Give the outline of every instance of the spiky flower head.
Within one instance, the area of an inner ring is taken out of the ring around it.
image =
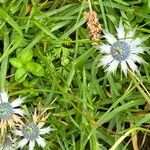
[[[138,55],[146,50],[143,46],[142,48],[142,43],[148,38],[138,38],[140,37],[134,38],[135,34],[135,29],[125,32],[124,26],[123,25],[121,20],[118,28],[116,28],[117,32],[117,38],[108,32],[106,31],[102,31],[104,32],[104,36],[106,39],[108,43],[107,44],[103,44],[97,47],[104,55],[102,57],[100,61],[100,66],[106,67],[107,69],[105,70],[109,73],[115,73],[115,72],[117,69],[118,65],[121,65],[121,70],[127,77],[127,70],[130,69],[131,71],[139,73],[137,65],[135,64],[136,62],[140,64],[145,62],[144,61],[144,60]]]
[[[42,137],[44,134],[51,133],[49,132],[54,130],[53,129],[49,127],[47,127],[43,128],[44,124],[45,125],[44,121],[45,121],[46,118],[47,120],[48,115],[44,118],[40,118],[41,117],[37,115],[36,110],[34,114],[32,117],[32,122],[30,121],[26,124],[21,127],[20,130],[16,130],[15,132],[18,136],[22,137],[22,140],[19,141],[17,145],[17,148],[21,148],[22,149],[27,143],[29,146],[29,150],[33,150],[35,146],[35,142],[37,142],[38,145],[42,148],[44,148],[46,144],[46,142],[44,138]],[[40,121],[39,118],[41,119]]]
[[[21,124],[23,123],[21,119],[21,118],[24,114],[24,111],[20,108],[19,108],[20,106],[23,102],[24,98],[18,98],[11,102],[8,101],[9,99],[8,93],[5,91],[4,91],[0,93],[0,123],[1,135],[3,136],[4,133],[7,129],[7,127],[11,128],[15,128],[17,126],[15,125]]]
[[[15,150],[14,138],[13,140],[11,136],[12,135],[7,135],[4,140],[2,146],[1,144],[0,150]]]

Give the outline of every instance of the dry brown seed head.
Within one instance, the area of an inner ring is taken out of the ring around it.
[[[88,11],[90,12],[85,12],[84,15],[84,17],[87,21],[87,28],[89,32],[89,37],[91,40],[93,45],[94,44],[98,44],[99,38],[100,40],[101,26],[98,20],[97,15],[95,11]]]

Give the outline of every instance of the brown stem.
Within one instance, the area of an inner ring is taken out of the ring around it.
[[[132,132],[131,134],[132,140],[133,150],[139,150],[138,145],[138,143],[137,132]]]

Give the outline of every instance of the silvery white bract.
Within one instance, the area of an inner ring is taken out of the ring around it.
[[[15,150],[15,145],[14,145],[12,137],[9,135],[8,134],[5,138],[5,140],[3,142],[2,147],[1,145],[0,150]]]
[[[50,132],[51,131],[53,130],[50,127],[42,128],[43,124],[38,123],[40,124],[38,124],[30,123],[24,126],[23,127],[21,130],[16,130],[16,135],[22,136],[23,138],[22,140],[18,142],[17,147],[17,148],[21,148],[22,149],[27,143],[29,146],[29,150],[33,150],[35,146],[35,142],[37,142],[38,145],[42,147],[40,148],[44,148],[46,144],[45,140],[39,135],[43,135]]]
[[[144,62],[144,60],[137,54],[143,53],[145,50],[145,48],[141,46],[142,42],[146,40],[148,38],[134,38],[135,33],[135,29],[127,32],[125,32],[122,22],[120,20],[119,28],[115,29],[117,30],[117,38],[116,38],[111,34],[108,32],[104,31],[104,36],[106,39],[108,43],[109,44],[103,44],[98,46],[97,48],[104,54],[101,59],[100,62],[100,66],[106,67],[107,69],[105,70],[109,73],[107,74],[114,73],[117,69],[118,65],[121,65],[121,72],[122,70],[126,77],[127,75],[127,70],[129,69],[134,72],[137,72],[138,74],[138,69],[136,64],[134,63],[136,62],[140,63],[139,64]]]
[[[5,131],[6,131],[8,126],[11,128],[15,128],[18,123],[21,124],[22,124],[22,122],[21,118],[24,114],[24,111],[20,108],[19,108],[20,106],[23,102],[24,98],[18,98],[11,102],[9,102],[9,97],[7,92],[5,91],[4,91],[0,93],[0,124],[1,134],[2,136]]]

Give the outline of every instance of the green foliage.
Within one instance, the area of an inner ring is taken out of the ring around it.
[[[10,58],[10,60],[9,60],[11,65],[17,68],[16,72],[15,73],[15,80],[18,82],[23,82],[25,80],[28,73],[32,73],[33,75],[41,77],[42,76],[44,76],[44,70],[41,64],[33,62],[32,60],[33,54],[32,50],[26,50],[24,53],[24,51],[19,54],[18,54],[17,58]]]
[[[26,70],[30,72],[34,75],[37,76],[43,76],[44,74],[44,69],[43,68],[40,64],[32,62],[28,62],[26,65]]]
[[[15,73],[15,80],[21,82],[25,80],[27,74],[26,70],[22,67],[23,68],[18,68]]]
[[[0,50],[0,60],[1,64],[0,73],[0,89],[3,90],[5,88],[14,97],[23,96],[27,97],[22,107],[25,111],[27,120],[31,117],[29,114],[34,112],[35,109],[48,108],[49,117],[45,121],[46,126],[52,126],[55,130],[45,136],[47,142],[45,150],[115,150],[128,150],[133,149],[132,133],[137,133],[138,142],[138,146],[143,145],[141,139],[145,138],[145,146],[148,149],[149,144],[146,143],[149,138],[148,132],[150,132],[148,127],[150,122],[149,107],[147,102],[150,98],[149,92],[150,90],[150,37],[143,44],[148,50],[140,56],[148,63],[141,65],[137,64],[141,75],[136,75],[138,79],[132,78],[128,75],[126,78],[120,74],[119,70],[113,75],[107,75],[103,68],[98,66],[101,58],[101,53],[92,45],[89,39],[86,21],[84,18],[84,12],[89,10],[88,2],[85,0],[55,0],[51,1],[33,0],[15,0],[11,1],[7,0],[0,0],[0,40],[3,44]],[[91,0],[92,9],[96,12],[102,28],[115,35],[117,34],[115,30],[121,18],[126,27],[130,29],[136,28],[136,36],[149,36],[150,32],[150,0]],[[102,31],[99,45],[107,42],[103,37]],[[39,149],[36,144],[35,149]]]
[[[23,66],[23,64],[20,58],[11,58],[10,61],[11,65],[17,68],[22,68]]]

